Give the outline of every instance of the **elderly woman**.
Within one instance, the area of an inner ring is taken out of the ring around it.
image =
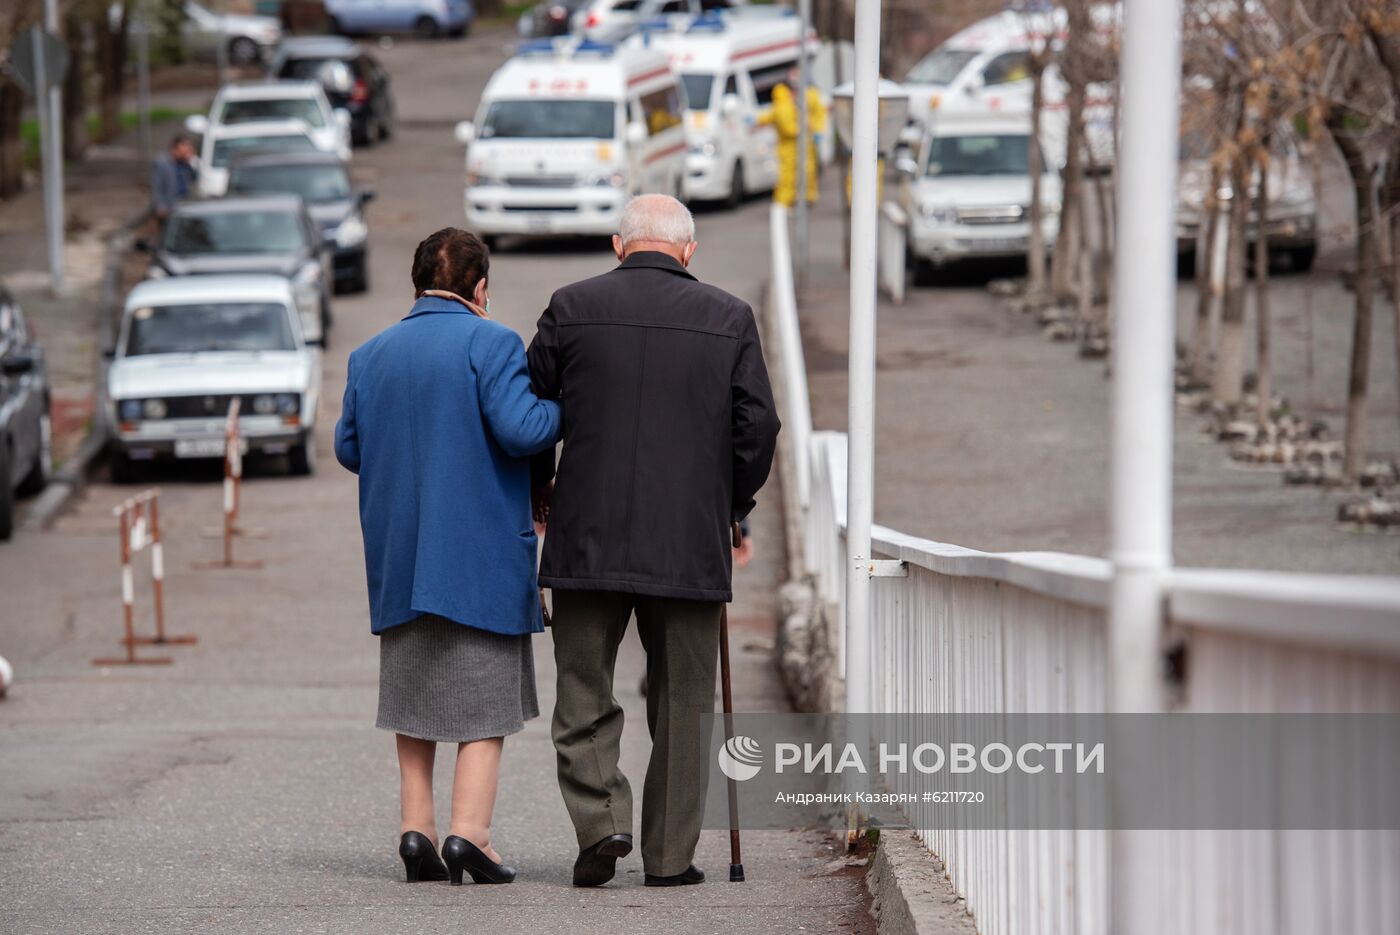
[[[354,351],[349,359],[342,415],[336,429],[336,455],[341,464],[359,475],[359,505],[365,552],[372,632],[380,638],[380,681],[377,726],[397,734],[402,813],[400,849],[408,881],[449,879],[459,885],[465,870],[477,883],[507,883],[515,876],[491,845],[491,825],[503,739],[538,714],[530,635],[542,630],[527,457],[555,445],[560,433],[560,407],[532,395],[521,338],[488,317],[488,252],[476,235],[448,227],[418,245],[411,270],[416,300],[407,316]],[[437,742],[458,743],[449,835],[437,854],[432,777]]]

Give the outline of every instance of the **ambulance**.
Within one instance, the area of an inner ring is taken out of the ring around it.
[[[778,179],[777,136],[772,126],[757,123],[759,114],[770,106],[774,89],[799,62],[801,22],[794,16],[752,16],[714,12],[677,26],[671,22],[645,23],[632,42],[665,52],[685,86],[688,103],[686,122],[688,145],[685,194],[693,200],[722,200],[737,206],[747,194],[772,190]],[[814,33],[809,37],[808,55],[818,48]]]
[[[1041,12],[1006,11],[981,20],[951,37],[912,67],[901,84],[908,91],[911,127],[907,139],[916,141],[922,136],[923,126],[940,114],[982,114],[986,115],[1029,114],[1034,84],[1029,65],[1030,52],[1049,41],[1053,50],[1061,50],[1067,35],[1067,15],[1063,7]],[[1094,160],[1101,169],[1113,165],[1114,119],[1113,88],[1097,83],[1089,87],[1086,104],[1087,135]],[[1045,72],[1042,130],[1063,152],[1068,124],[1065,82],[1053,63]],[[1121,3],[1101,3],[1090,8],[1097,43],[1113,46],[1121,23]]]
[[[683,198],[686,148],[684,90],[663,53],[653,49],[620,47],[573,38],[526,41],[486,84],[475,120],[457,124],[456,139],[467,147],[464,203],[467,222],[491,244],[501,235],[549,236],[615,234],[623,206],[632,195],[658,192]]]

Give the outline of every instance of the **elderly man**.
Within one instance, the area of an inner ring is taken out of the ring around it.
[[[646,886],[700,884],[705,874],[693,865],[710,769],[700,719],[713,711],[721,608],[731,597],[731,524],[746,517],[769,472],[779,426],[752,310],[745,302],[692,276],[686,269],[696,252],[693,221],[685,206],[665,195],[643,195],[628,203],[613,245],[621,264],[608,273],[561,288],[552,296],[527,355],[537,395],[563,403],[563,447],[549,507],[537,506],[537,516],[549,516],[539,583],[553,589],[553,628],[558,690],[552,728],[561,790],[581,847],[572,878],[577,886],[598,886],[613,878],[616,860],[632,851],[632,792],[618,765],[623,714],[613,691],[615,656],[633,614],[647,655],[647,717],[653,745],[644,785],[641,830]],[[553,461],[547,456],[534,478],[538,492],[551,480]]]

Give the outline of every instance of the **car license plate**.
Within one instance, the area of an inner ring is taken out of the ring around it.
[[[535,213],[527,216],[527,225],[530,231],[539,233],[543,233],[551,231],[553,226],[551,217],[547,214],[543,213]]]
[[[225,440],[221,438],[213,438],[211,439],[177,439],[174,444],[174,453],[177,458],[208,458],[225,457]]]

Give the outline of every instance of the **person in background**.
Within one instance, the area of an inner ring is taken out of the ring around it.
[[[774,86],[771,107],[758,117],[758,124],[774,126],[778,136],[779,178],[773,197],[775,201],[790,208],[795,205],[797,195],[798,153],[800,129],[800,113],[794,89],[800,85],[800,71],[795,66],[788,74],[787,82]],[[819,191],[819,161],[815,139],[827,131],[827,110],[817,89],[809,84],[807,89],[808,123],[806,187],[806,199],[809,205],[817,203]]]
[[[476,883],[509,883],[516,875],[492,847],[491,826],[504,739],[539,713],[530,636],[544,629],[536,579],[536,535],[531,528],[530,456],[553,448],[560,434],[560,406],[532,394],[522,339],[489,316],[487,248],[475,234],[446,227],[419,243],[411,266],[415,300],[407,316],[355,350],[349,358],[342,414],[336,427],[335,452],[341,464],[357,475],[372,632],[379,637],[380,668],[377,727],[395,732],[401,783],[400,853],[408,881],[448,879],[458,885],[465,870]],[[449,834],[437,854],[432,769],[438,741],[458,745]]]
[[[153,160],[151,179],[151,214],[162,227],[176,205],[189,196],[194,187],[195,175],[193,164],[195,152],[193,141],[188,135],[181,133],[173,137],[167,151]]]

